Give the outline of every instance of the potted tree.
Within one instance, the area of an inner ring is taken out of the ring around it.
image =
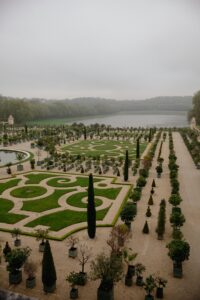
[[[67,245],[70,247],[68,251],[68,256],[74,258],[77,256],[77,248],[76,246],[79,240],[78,238],[73,236],[72,234],[67,240]]]
[[[163,294],[163,289],[166,285],[167,284],[167,280],[166,280],[163,278],[158,276],[158,277],[155,278],[156,290],[156,297],[160,299],[163,299],[164,295]]]
[[[37,265],[35,264],[36,263],[30,260],[27,260],[24,265],[24,271],[28,276],[28,278],[26,280],[26,287],[29,288],[34,288],[36,285],[36,280],[35,273],[37,269]]]
[[[132,264],[130,263],[136,258],[137,254],[138,253],[133,253],[132,249],[130,247],[129,249],[125,248],[123,251],[123,258],[128,267],[127,270],[127,272],[125,278],[125,285],[130,286],[132,286],[132,278],[135,274],[135,266]]]
[[[190,251],[190,244],[183,240],[173,240],[166,246],[169,250],[168,255],[173,261],[173,273],[174,277],[181,278],[182,278],[182,262],[189,259]]]
[[[23,171],[23,165],[21,163],[22,159],[23,161],[24,155],[22,152],[18,152],[17,155],[17,159],[19,162],[19,164],[17,166],[17,171]]]
[[[18,247],[21,245],[21,239],[19,239],[19,237],[21,234],[21,230],[18,228],[14,228],[12,232],[12,237],[15,238],[14,244],[17,248]]]
[[[162,165],[158,165],[156,168],[157,173],[157,177],[160,178],[163,171]]]
[[[143,278],[142,274],[146,269],[144,265],[140,263],[138,263],[135,265],[136,281],[136,285],[139,286],[143,286]]]
[[[48,231],[48,229],[44,229],[40,228],[36,230],[36,239],[37,241],[41,241],[39,245],[39,252],[44,252],[45,244],[45,240],[47,240],[48,236],[49,229]]]
[[[125,206],[123,208],[120,214],[121,220],[126,224],[129,229],[130,229],[131,225],[132,220],[133,221],[136,214],[136,205],[134,203],[128,202],[127,202]]]
[[[145,300],[153,300],[154,298],[152,294],[153,291],[156,286],[155,279],[152,275],[149,275],[145,280],[144,284],[143,285],[144,288],[146,292]]]
[[[21,269],[27,259],[30,254],[31,250],[29,247],[25,247],[27,248],[20,248],[14,249],[9,252],[6,257],[6,259],[8,263],[7,269],[9,272],[9,283],[12,284],[19,284],[22,280],[22,273]]]
[[[81,265],[81,271],[79,273],[79,285],[85,285],[87,280],[87,275],[85,271],[85,265],[89,260],[91,256],[91,251],[86,244],[81,244],[80,246],[79,257],[78,257],[80,265]]]
[[[78,297],[78,288],[75,286],[78,284],[79,278],[79,274],[74,272],[72,272],[67,276],[66,280],[71,284],[70,297],[70,299],[77,299]]]
[[[97,296],[97,300],[113,300],[114,298],[114,284],[119,281],[122,277],[123,273],[123,268],[122,261],[118,259],[118,257],[114,255],[107,255],[104,253],[100,253],[96,258],[96,259],[91,262],[91,279],[94,280],[100,279],[101,280],[100,285],[98,289]]]

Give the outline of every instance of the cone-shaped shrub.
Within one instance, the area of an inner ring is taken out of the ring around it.
[[[42,277],[43,287],[45,292],[53,292],[55,289],[56,280],[57,280],[55,267],[54,264],[53,258],[50,246],[48,239],[45,243],[45,247],[43,255],[42,266]]]
[[[165,200],[163,199],[162,199],[160,204],[160,208],[158,216],[158,221],[156,230],[158,237],[159,240],[162,240],[163,238],[163,237],[165,230],[166,214],[165,210],[166,204]]]
[[[156,186],[155,180],[153,178],[152,184],[152,188],[155,188]]]
[[[148,206],[146,214],[146,217],[151,217],[152,214],[151,211],[150,207]]]
[[[154,188],[151,189],[151,193],[153,196],[154,192]]]
[[[96,214],[94,198],[94,192],[93,181],[93,177],[91,173],[89,176],[88,194],[87,212],[87,222],[88,228],[87,226],[88,231],[88,235],[90,238],[94,238],[95,237],[96,229]]]
[[[154,204],[152,195],[150,195],[148,203],[148,205],[153,205]]]
[[[143,232],[144,234],[148,234],[149,232],[149,228],[147,220],[144,225],[142,233]]]

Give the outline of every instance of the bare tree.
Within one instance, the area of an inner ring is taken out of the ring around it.
[[[89,260],[92,255],[91,248],[90,248],[85,244],[81,244],[79,248],[79,257],[78,257],[80,265],[81,265],[81,272],[84,273],[85,273],[84,271],[85,265]]]

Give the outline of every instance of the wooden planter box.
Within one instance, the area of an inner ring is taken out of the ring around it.
[[[26,288],[34,288],[36,285],[36,278],[35,277],[33,278],[27,278],[26,281]]]
[[[114,288],[108,289],[110,290],[105,290],[101,288],[101,285],[98,289],[97,294],[97,300],[114,300]]]
[[[45,243],[40,243],[39,246],[39,252],[44,252],[45,247]]]
[[[70,248],[68,251],[68,256],[74,258],[78,257],[77,256],[77,251],[78,253],[77,248]]]
[[[78,288],[72,288],[70,291],[70,299],[77,299],[78,297]]]
[[[21,270],[16,273],[11,273],[10,271],[9,276],[9,282],[10,286],[12,284],[17,284],[21,283],[22,279],[22,272]]]
[[[14,242],[15,247],[17,247],[21,246],[21,240],[20,239],[16,239]]]
[[[176,278],[182,278],[183,274],[182,269],[182,264],[177,264],[175,261],[173,264],[173,276]]]
[[[157,287],[156,292],[156,297],[159,299],[163,299],[163,288],[161,287]]]

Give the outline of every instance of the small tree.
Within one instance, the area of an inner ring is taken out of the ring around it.
[[[125,156],[124,171],[124,181],[128,181],[129,173],[128,175],[129,171],[129,163],[128,150],[126,150]]]
[[[28,275],[28,279],[30,280],[34,278],[35,278],[35,273],[37,269],[37,264],[31,260],[28,259],[25,263],[24,266],[24,272]]]
[[[91,249],[90,250],[86,244],[81,244],[80,246],[79,253],[79,257],[78,257],[80,265],[81,265],[81,272],[84,273],[85,273],[85,268],[84,270],[85,265],[89,260],[92,254]]]
[[[190,251],[190,244],[183,240],[173,240],[166,246],[169,250],[168,255],[173,260],[174,264],[174,276],[177,277],[182,277],[182,262],[189,259]],[[177,270],[178,268],[178,272],[177,274]]]
[[[146,221],[143,228],[142,232],[145,234],[148,234],[149,232],[148,222]]]
[[[136,214],[136,207],[134,203],[128,202],[127,202],[123,208],[120,214],[121,219],[128,227],[130,223],[131,222],[133,221]]]
[[[164,198],[163,200],[161,200],[159,213],[158,216],[158,221],[156,230],[158,237],[159,240],[163,239],[163,237],[165,230],[166,214],[166,213],[165,209],[166,205]]]
[[[156,286],[155,279],[152,275],[149,275],[145,280],[144,284],[144,288],[148,297],[148,299],[153,299],[152,294],[153,291]]]
[[[94,237],[95,239],[96,229],[96,212],[94,198],[94,192],[93,181],[93,177],[91,173],[89,176],[88,194],[87,212],[87,222],[88,228],[87,226],[88,232],[88,236],[93,239]]]
[[[179,194],[172,194],[169,199],[169,203],[173,205],[175,207],[179,205],[180,205],[180,204],[182,201],[182,199]]]
[[[173,228],[181,228],[179,227],[183,226],[184,222],[185,222],[185,218],[183,214],[175,211],[174,213],[173,211],[170,217],[170,223],[171,223]]]
[[[128,227],[124,224],[120,224],[115,226],[114,226],[111,231],[109,241],[108,239],[107,244],[111,247],[112,251],[112,253],[117,254],[117,255],[121,254],[121,250],[127,240],[131,235]]]
[[[49,242],[50,241],[46,240],[42,263],[42,276],[43,288],[45,292],[53,292],[55,289],[57,277],[56,276],[56,272],[55,268],[52,254]]]

